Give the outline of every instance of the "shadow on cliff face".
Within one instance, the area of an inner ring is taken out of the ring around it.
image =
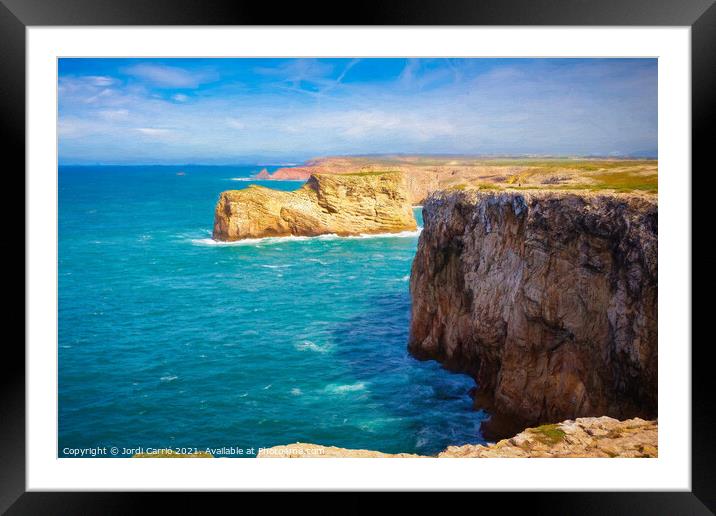
[[[470,392],[474,385],[473,379],[467,375],[450,372],[435,361],[419,361],[410,355],[406,347],[410,321],[410,297],[406,287],[405,292],[374,295],[366,305],[372,308],[344,322],[337,324],[332,331],[332,339],[336,345],[335,360],[350,372],[351,377],[368,386],[363,401],[375,410],[376,420],[384,419],[399,420],[406,434],[395,439],[411,444],[395,451],[435,454],[450,445],[485,443],[479,429],[481,424],[488,416],[484,410],[474,410]],[[392,396],[379,396],[373,393],[400,391]]]

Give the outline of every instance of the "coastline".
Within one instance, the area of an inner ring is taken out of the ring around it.
[[[274,271],[275,261],[279,258],[278,251],[280,246],[274,246],[271,244],[279,244],[297,242],[313,243],[317,246],[319,246],[323,249],[316,249],[311,251],[312,254],[321,254],[328,250],[336,246],[327,243],[331,242],[353,241],[357,242],[383,238],[392,239],[397,239],[404,237],[409,241],[399,244],[399,252],[408,254],[408,250],[404,248],[413,244],[408,240],[420,235],[422,242],[424,230],[421,226],[415,230],[411,231],[388,232],[382,233],[350,235],[339,235],[331,233],[313,236],[297,236],[291,235],[287,236],[267,237],[252,239],[251,238],[230,242],[222,242],[207,238],[203,239],[197,238],[192,238],[186,235],[185,241],[189,241],[197,247],[209,247],[216,246],[220,247],[227,246],[246,246],[267,247],[260,258],[265,263],[256,263],[253,261],[256,257],[252,255],[247,251],[241,251],[241,259],[244,260],[246,265],[253,268],[259,268]],[[530,191],[526,191],[516,188],[512,188],[500,190],[479,186],[473,189],[471,188],[462,188],[450,190],[440,190],[432,193],[430,199],[426,199],[426,202],[417,206],[410,202],[412,210],[422,209],[421,215],[427,213],[429,218],[435,205],[434,197],[440,197],[444,200],[449,197],[462,198],[466,200],[473,197],[498,198],[515,198],[524,197],[525,199],[542,196],[545,192]],[[391,451],[410,450],[418,450],[414,453],[409,453],[405,454],[401,453],[390,454],[384,454],[387,456],[401,456],[405,455],[410,456],[419,456],[423,457],[430,456],[434,457],[441,456],[450,456],[449,453],[461,453],[465,456],[482,456],[481,453],[487,453],[476,448],[466,449],[461,446],[446,446],[451,442],[470,442],[469,435],[467,440],[463,437],[453,441],[444,439],[444,435],[442,441],[431,441],[436,444],[431,450],[427,447],[420,449],[421,444],[416,444],[417,448],[412,449],[403,442],[398,446],[392,447],[388,444],[387,448]],[[223,278],[226,273],[222,268],[233,264],[234,258],[240,256],[230,251],[221,251],[221,254],[215,254],[208,251],[197,251],[191,251],[193,258],[186,257],[192,261],[198,258],[207,268],[220,276],[217,277]],[[268,275],[260,275],[252,273],[251,277],[263,282],[262,288],[268,288],[268,285],[272,285],[277,286],[276,279],[286,276],[287,280],[279,280],[284,282],[284,288],[288,285],[301,285],[305,284],[305,276],[301,275],[301,269],[297,267],[293,269],[288,269]],[[166,373],[162,372],[160,383],[162,391],[156,391],[162,393],[172,390],[185,388],[188,384],[185,383],[191,376],[177,367],[175,371],[167,369]],[[586,199],[600,198],[606,196],[618,199],[625,200],[629,198],[631,194],[627,194],[602,191],[597,192],[586,190],[577,190],[573,191],[566,191],[554,192],[550,194],[560,198],[565,197],[572,197]],[[504,414],[494,410],[489,410],[495,406],[484,399],[480,402],[483,391],[471,392],[469,397],[467,396],[468,390],[466,387],[462,392],[464,397],[468,399],[468,403],[473,404],[474,408],[482,408],[487,410],[491,416],[487,426],[496,425]],[[143,229],[139,239],[130,235],[127,237],[136,239],[137,243],[132,245],[137,246],[137,252],[144,255],[149,245],[159,245],[156,235],[148,234]],[[509,428],[502,429],[500,432],[495,432],[505,436],[509,435],[513,435],[512,439],[527,431],[525,428],[534,423],[529,421],[525,425],[523,421],[512,420]],[[361,251],[365,253],[366,260],[359,261],[362,264],[372,263],[371,260],[377,260],[382,262],[388,258],[383,252],[378,252],[377,246],[381,244],[371,244],[373,249],[367,248]],[[217,319],[222,321],[229,320],[219,316],[219,314],[226,313],[226,308],[223,303],[218,303],[217,299],[231,299],[231,296],[223,297],[225,293],[221,291],[221,295],[216,298],[208,301],[207,305],[212,306],[216,302],[216,311]],[[287,388],[286,400],[297,400],[301,399],[293,397],[309,394],[309,389],[304,388],[304,386],[295,384],[296,388]],[[507,235],[512,234],[513,230],[511,223],[501,227],[499,218],[490,221],[496,235],[501,234]],[[238,335],[244,335],[249,336],[254,335],[252,327],[243,328],[238,332],[233,330],[222,333],[223,336],[218,338],[232,340]],[[259,312],[255,311],[251,304],[253,297],[250,296],[244,299],[243,307],[242,303],[235,299],[236,307],[239,311],[248,309],[253,311],[248,313],[252,313],[264,314],[259,307]],[[185,178],[177,180],[174,177],[168,178],[168,181],[179,181],[181,185],[187,184],[187,191],[191,191],[192,185],[187,181],[205,180],[197,175],[187,174],[190,176],[189,180]],[[445,241],[455,243],[455,252],[459,249],[465,249],[464,244],[466,241],[461,234],[456,234],[455,238],[450,238]],[[378,451],[374,452],[368,449],[370,446],[370,440],[365,437],[361,439],[357,438],[354,442],[362,446],[366,453],[383,453]],[[294,343],[294,347],[298,352],[297,358],[301,360],[315,358],[302,350],[311,348],[297,347]],[[440,421],[440,417],[436,420],[423,410],[423,413],[417,416],[411,416],[424,420],[429,417],[434,420],[429,424],[436,427],[441,425]],[[460,226],[459,218],[454,220],[450,217],[442,217],[440,220],[445,223],[444,228],[450,227],[455,223]],[[498,202],[496,206],[503,206],[505,210],[509,207],[514,211],[513,215],[518,215],[515,210],[515,206],[520,206],[509,200],[509,202]],[[233,282],[229,284],[231,288],[230,293],[243,293],[242,284]],[[638,193],[634,196],[655,199],[656,197],[648,193]],[[462,207],[463,212],[468,213],[469,210],[465,211],[469,206],[469,202],[460,202],[456,203]],[[517,454],[523,453],[518,450],[511,448],[503,444],[504,449],[503,454],[510,450]],[[349,448],[337,448],[343,453],[353,454],[357,452]],[[353,444],[350,439],[343,438],[339,445],[345,446]],[[463,433],[470,432],[472,427],[463,423],[461,425]],[[591,274],[596,274],[594,263],[587,261],[586,263],[591,269]],[[324,270],[316,270],[317,275],[314,278],[322,278],[326,271]],[[379,310],[375,310],[375,313],[371,312],[368,319],[372,321],[374,317],[378,317]],[[205,181],[206,189],[214,188],[213,182]],[[409,281],[409,276],[403,274],[398,279],[401,281]],[[594,411],[592,414],[580,414],[587,416],[599,416],[604,415]],[[361,317],[356,319],[358,325],[363,325],[365,320]],[[342,326],[338,325],[335,329],[343,336]],[[177,213],[181,213],[182,208],[178,202],[176,206]],[[97,250],[104,249],[100,242],[96,242]],[[241,386],[241,396],[245,395],[247,389]],[[435,453],[435,449],[444,449],[437,455],[428,455]],[[226,177],[220,178],[217,173],[216,181],[225,181]],[[497,437],[489,436],[485,433],[481,434],[491,440]],[[217,285],[228,285],[222,281],[213,284]],[[558,220],[556,216],[550,216],[550,220],[554,221]],[[610,219],[605,215],[603,223],[607,223]],[[343,264],[345,259],[341,257],[337,263]],[[455,372],[465,372],[461,366],[457,371],[453,368]],[[476,381],[476,371],[473,371],[472,379]],[[411,378],[411,385],[416,385],[415,378]],[[600,226],[597,224],[595,227],[599,226],[601,231],[604,231],[606,226]],[[277,251],[269,254],[269,248],[273,248]],[[326,360],[330,360],[330,354],[324,354]],[[391,248],[399,243],[395,242],[388,245]],[[266,382],[269,386],[264,386],[263,389],[269,388],[272,382]],[[443,410],[449,410],[449,405],[444,405]],[[420,411],[419,403],[413,409]],[[552,421],[541,421],[550,424],[555,419],[549,418]],[[163,381],[164,377],[173,379],[170,381]],[[449,257],[453,251],[450,251],[444,256]],[[440,363],[444,366],[444,362],[439,359],[436,363]],[[383,318],[389,312],[382,311]],[[320,342],[316,341],[321,349],[327,349],[322,347]],[[448,267],[453,267],[452,271],[457,271],[453,264]],[[318,390],[314,390],[310,395],[320,392]],[[254,402],[260,397],[258,396],[250,402]],[[293,265],[282,265],[282,267],[290,267]],[[275,385],[271,392],[272,393],[276,391]],[[452,249],[449,244],[445,249]],[[264,318],[263,314],[255,317]],[[480,434],[475,434],[477,441]],[[434,435],[427,438],[428,439],[434,439]],[[390,307],[387,304],[382,310]],[[354,330],[350,334],[352,340]],[[262,355],[262,361],[267,357]],[[438,398],[443,394],[437,393]],[[573,454],[576,452],[572,451],[567,453]],[[338,251],[336,248],[336,256],[338,256]],[[462,450],[456,450],[456,448],[463,448]],[[355,280],[355,275],[350,276]],[[321,301],[317,296],[316,301]],[[465,445],[468,446],[480,446],[478,445]],[[152,207],[155,205],[149,204],[148,206]],[[560,213],[564,216],[564,210]],[[228,341],[226,345],[232,345]],[[283,435],[288,435],[290,440],[290,433]],[[622,419],[619,415],[614,416]],[[450,306],[442,304],[447,308]],[[295,395],[294,391],[300,393]],[[265,394],[261,392],[262,398]],[[304,435],[311,435],[304,432]],[[192,268],[196,264],[192,263]],[[322,263],[322,268],[326,265]],[[561,420],[563,424],[566,420]],[[415,436],[414,440],[419,440]],[[635,451],[633,456],[637,456]],[[571,261],[573,264],[578,262]],[[364,176],[368,178],[373,176]],[[457,299],[452,297],[448,299]],[[277,441],[268,441],[272,443]],[[573,455],[577,457],[582,455]],[[334,402],[338,402],[337,398]],[[326,241],[326,244],[321,243]],[[350,247],[353,248],[353,243]],[[360,381],[363,382],[363,377]],[[267,391],[266,395],[270,394]],[[523,429],[523,432],[518,431]],[[381,446],[377,443],[376,446]],[[299,282],[299,275],[301,277]],[[100,321],[103,319],[96,319]],[[288,387],[295,387],[293,385]],[[430,394],[435,395],[436,393]],[[334,283],[329,284],[334,285]]]

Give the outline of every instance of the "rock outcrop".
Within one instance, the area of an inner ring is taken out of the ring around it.
[[[256,179],[267,180],[273,179],[271,175],[266,168],[263,168],[255,177]]]
[[[521,457],[525,458],[538,457],[552,458],[629,457],[658,457],[658,429],[656,421],[647,421],[637,418],[621,421],[606,416],[597,418],[583,418],[527,429],[511,438],[500,441],[494,444],[451,446],[439,454],[438,458],[504,458]],[[424,456],[403,453],[399,454],[389,454],[367,450],[357,450],[300,443],[291,445],[281,446],[260,450],[257,458],[420,458]]]
[[[282,168],[271,174],[257,176],[257,178],[271,180],[305,180],[315,174],[328,174],[337,175],[361,173],[381,173],[387,169],[379,164],[364,166],[352,166],[349,159],[328,158],[321,160],[312,161],[303,166]],[[405,167],[388,167],[388,171],[399,172],[405,176],[410,200],[413,205],[421,204],[427,195],[439,187],[439,174],[433,170],[426,171],[421,169],[415,170]]]
[[[494,417],[482,429],[488,439],[512,435],[521,428],[586,416],[638,417],[655,418],[657,413],[657,204],[655,196],[551,192],[510,192],[454,191],[433,194],[424,205],[424,224],[411,274],[412,315],[408,350],[419,359],[437,359],[449,369],[472,374],[478,386],[475,404],[491,411]]]
[[[419,458],[419,455],[405,453],[391,454],[372,450],[358,449],[349,449],[330,446],[325,446],[299,442],[288,445],[281,445],[269,448],[260,449],[257,458],[343,458],[347,457],[354,458]]]
[[[271,189],[253,185],[243,190],[226,191],[221,194],[216,208],[213,235],[214,240],[231,241],[249,238],[284,236],[315,236],[325,234],[336,234],[341,236],[397,232],[416,229],[416,223],[408,194],[406,178],[403,174],[396,172],[384,173],[365,173],[334,175],[313,174],[301,188],[290,192]]]

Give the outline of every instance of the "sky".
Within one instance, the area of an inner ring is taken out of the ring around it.
[[[117,59],[61,58],[58,63],[58,147],[60,164],[288,164],[322,156],[406,153],[425,154],[592,156],[657,156],[657,59],[380,59],[372,58],[350,59]]]

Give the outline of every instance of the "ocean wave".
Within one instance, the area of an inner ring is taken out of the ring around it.
[[[331,345],[329,344],[320,345],[308,340],[295,344],[294,348],[299,351],[312,351],[320,353],[325,353],[331,350]]]
[[[231,181],[247,182],[251,182],[268,181],[280,183],[281,182],[296,182],[305,183],[307,180],[299,179],[279,179],[269,178],[247,177],[233,177],[227,179]]]
[[[160,381],[163,382],[170,382],[175,380],[179,377],[178,376],[172,375],[168,375],[160,378]]]
[[[278,237],[249,238],[235,241],[218,241],[211,238],[195,238],[190,240],[193,245],[204,246],[237,246],[270,245],[280,243],[310,241],[338,241],[356,239],[398,238],[413,238],[420,235],[422,228],[416,230],[387,233],[366,234],[343,236],[332,234],[328,234],[316,236],[295,236],[293,235]]]
[[[358,383],[351,384],[335,385],[333,384],[326,387],[325,390],[329,392],[339,394],[343,394],[349,392],[353,392],[365,390],[366,386],[365,382],[356,382]]]
[[[323,235],[334,237],[333,239],[361,239],[384,238],[401,238],[416,237],[420,235],[422,228],[418,228],[418,229],[410,231],[405,231],[393,233],[362,234],[358,235],[341,237],[337,235]],[[315,238],[321,238],[320,236]]]

